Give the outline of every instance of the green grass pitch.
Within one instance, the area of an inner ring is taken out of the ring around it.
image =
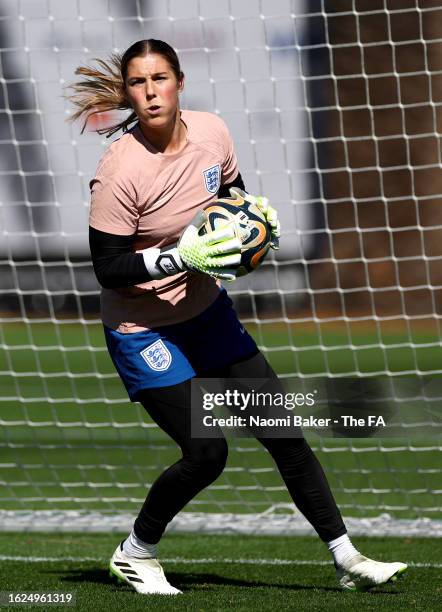
[[[137,594],[128,586],[114,583],[107,570],[108,560],[119,540],[119,534],[0,534],[0,557],[2,569],[1,591],[57,591],[75,593],[77,611],[109,610],[128,611],[146,610],[236,610],[351,611],[373,611],[424,610],[428,612],[440,610],[440,580],[441,557],[431,539],[354,538],[355,543],[364,554],[380,560],[400,560],[411,564],[408,571],[398,583],[379,588],[369,593],[342,592],[338,586],[328,552],[318,539],[306,537],[251,537],[166,534],[160,546],[160,556],[170,582],[181,589],[184,595],[170,599],[160,596],[145,597]]]

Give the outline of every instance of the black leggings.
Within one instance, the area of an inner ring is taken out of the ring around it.
[[[218,478],[224,469],[228,453],[225,437],[206,439],[192,438],[190,434],[190,380],[173,386],[142,390],[137,397],[151,417],[181,448],[182,458],[164,471],[153,484],[134,524],[135,534],[143,541],[154,544],[159,541],[167,525],[182,508],[202,490]],[[305,439],[301,437],[288,439],[278,438],[257,438],[272,456],[296,506],[311,524],[323,541],[328,542],[346,533],[346,529],[320,464]],[[271,379],[278,384],[277,377],[261,353],[245,361],[230,366],[222,372],[207,372],[200,377],[247,378]]]

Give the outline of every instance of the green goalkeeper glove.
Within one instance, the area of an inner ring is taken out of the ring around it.
[[[234,187],[229,190],[232,197],[236,198],[239,196],[248,202],[257,206],[263,214],[267,223],[270,227],[272,237],[270,245],[272,249],[279,250],[280,224],[276,209],[270,206],[268,198],[261,196],[255,196],[243,191],[240,188]]]
[[[182,262],[190,271],[202,272],[223,280],[234,280],[236,276],[235,266],[239,266],[241,259],[241,249],[242,245],[234,224],[230,223],[218,229],[200,236],[199,231],[208,219],[204,210],[197,214],[181,236],[177,245],[177,249]]]
[[[235,223],[230,223],[216,230],[207,233],[201,236],[199,232],[207,220],[207,215],[203,209],[194,218],[182,234],[177,244],[160,249],[150,248],[142,251],[145,265],[152,279],[160,279],[186,271],[205,273],[215,278],[229,281],[236,280],[236,269],[241,260],[241,241],[237,234]]]

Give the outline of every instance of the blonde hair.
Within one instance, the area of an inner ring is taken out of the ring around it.
[[[76,68],[75,74],[86,78],[68,87],[74,92],[66,96],[77,109],[68,119],[71,123],[81,118],[83,122],[81,133],[83,133],[91,116],[98,114],[115,110],[127,110],[132,108],[126,98],[124,84],[121,73],[121,55],[112,54],[108,62],[98,58],[93,58],[102,69],[86,66]],[[109,137],[121,129],[127,130],[129,125],[137,119],[136,113],[132,112],[125,120],[111,126],[95,129],[100,134],[105,134]]]
[[[76,69],[75,74],[86,78],[67,87],[73,92],[66,95],[66,99],[70,100],[77,110],[67,119],[72,122],[82,118],[83,122],[81,133],[83,133],[91,116],[98,114],[115,110],[128,110],[132,109],[126,95],[125,84],[128,64],[132,58],[143,56],[150,52],[158,54],[165,58],[168,62],[177,79],[181,80],[183,76],[175,49],[163,41],[154,39],[136,41],[122,54],[113,53],[107,61],[97,58],[93,60],[98,63],[99,68],[88,66],[81,66]],[[121,129],[125,132],[131,124],[137,120],[136,114],[133,110],[127,118],[114,125],[95,129],[100,134],[106,134],[108,138]]]

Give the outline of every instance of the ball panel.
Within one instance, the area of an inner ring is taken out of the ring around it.
[[[269,250],[271,244],[267,244],[252,256],[251,260],[251,264],[253,268],[254,268],[258,267],[266,255]]]

